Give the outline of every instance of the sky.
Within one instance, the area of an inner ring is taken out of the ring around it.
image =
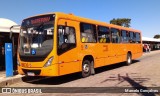
[[[57,12],[72,13],[75,15],[100,21],[107,22],[108,24],[110,20],[114,18],[130,18],[131,20],[131,28],[141,30],[142,32],[142,36],[145,37],[149,37],[151,38],[155,36],[153,35],[160,34],[160,0],[0,0],[0,18],[6,18],[11,20],[15,22],[20,25],[23,19],[32,16],[39,14],[41,14],[51,12]]]

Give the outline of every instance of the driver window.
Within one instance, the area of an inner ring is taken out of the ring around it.
[[[75,29],[73,27],[59,26],[58,27],[58,53],[59,55],[71,49],[76,47],[76,40]]]

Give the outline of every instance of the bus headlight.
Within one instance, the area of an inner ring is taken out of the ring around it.
[[[45,64],[44,67],[47,67],[51,65],[54,58],[53,55],[52,58],[51,56]]]

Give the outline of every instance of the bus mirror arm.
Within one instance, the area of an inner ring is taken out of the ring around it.
[[[10,39],[12,39],[12,30],[13,26],[11,26],[10,29]]]
[[[10,27],[10,38],[12,41],[12,36],[13,32],[12,29],[16,29],[20,27],[20,25],[14,25]]]

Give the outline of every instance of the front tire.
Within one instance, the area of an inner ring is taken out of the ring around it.
[[[91,62],[88,60],[84,60],[82,64],[82,76],[83,78],[87,77],[91,75]]]

